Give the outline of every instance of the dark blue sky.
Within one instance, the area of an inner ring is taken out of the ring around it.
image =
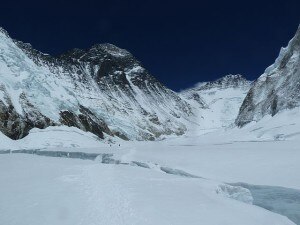
[[[50,54],[56,55],[75,47],[82,48],[87,48],[96,43],[111,43],[128,50],[135,55],[150,72],[167,86],[174,90],[179,90],[191,86],[196,82],[212,80],[230,73],[234,74],[241,73],[249,79],[255,79],[274,61],[278,54],[281,46],[286,46],[288,41],[292,38],[300,22],[300,1],[241,1],[188,1],[154,1],[140,0],[128,1],[124,0],[92,1],[84,1],[19,1],[1,1],[0,25],[6,29],[12,37],[30,43],[37,49]]]

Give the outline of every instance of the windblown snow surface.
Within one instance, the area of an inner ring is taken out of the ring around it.
[[[0,210],[0,224],[39,224],[115,224],[119,225],[126,224],[165,224],[180,225],[184,224],[277,225],[299,224],[299,199],[300,181],[299,177],[300,165],[299,160],[300,128],[299,109],[287,110],[272,117],[266,116],[261,121],[249,124],[242,129],[234,128],[197,135],[193,132],[182,137],[173,137],[162,141],[148,142],[125,141],[107,138],[100,142],[95,135],[81,131],[77,128],[61,127],[49,127],[43,130],[35,129],[24,139],[13,141],[0,134],[1,151],[0,160],[1,193]]]

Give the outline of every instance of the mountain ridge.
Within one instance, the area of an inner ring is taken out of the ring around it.
[[[83,130],[92,132],[102,138],[106,136],[117,136],[126,140],[153,140],[165,135],[175,134],[180,135],[186,131],[185,121],[192,113],[189,104],[174,92],[164,86],[155,78],[128,52],[110,44],[94,45],[88,50],[78,51],[79,58],[65,54],[58,57],[54,57],[34,49],[31,45],[11,39],[5,30],[1,28],[0,37],[1,41],[0,50],[2,54],[0,61],[2,70],[0,74],[0,130],[10,138],[18,139],[27,135],[30,129],[35,127],[40,128],[63,125],[74,126]]]
[[[286,48],[281,48],[279,55],[273,64],[267,68],[263,74],[257,79],[248,93],[242,105],[238,116],[235,122],[237,126],[241,127],[253,121],[257,121],[267,115],[273,116],[282,111],[288,109],[292,109],[300,106],[300,96],[299,92],[300,86],[300,26],[299,26],[293,38],[289,42]]]

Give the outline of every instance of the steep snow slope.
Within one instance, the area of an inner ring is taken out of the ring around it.
[[[185,90],[180,93],[194,108],[195,111],[197,111],[198,119],[197,121],[200,125],[202,130],[206,131],[218,129],[223,127],[227,127],[234,123],[240,107],[246,94],[250,88],[251,82],[246,80],[242,75],[228,75],[215,81],[197,84],[194,88],[192,88]],[[199,130],[198,126],[197,128],[191,128],[191,130]]]
[[[86,131],[90,131],[103,139],[105,133],[112,136],[118,136],[124,139],[153,140],[163,135],[175,134],[179,135],[185,132],[185,119],[192,114],[190,106],[175,93],[164,86],[148,73],[136,59],[127,51],[109,44],[96,45],[86,50],[75,49],[58,57],[53,57],[33,49],[30,44],[26,44],[16,40],[12,40],[4,30],[0,28],[0,131],[11,138],[18,139],[27,135],[30,129],[61,125],[73,126]]]
[[[245,125],[242,130],[236,127],[233,129],[228,131],[229,134],[233,132],[236,141],[241,140],[248,140],[267,141],[276,140],[274,141],[295,140],[300,140],[300,111],[298,107],[296,108],[283,110],[279,113],[273,116],[271,115],[267,115],[257,122],[254,121]]]
[[[295,108],[300,106],[300,29],[300,25],[298,30],[286,48],[282,48],[279,55],[274,64],[269,67],[265,70],[264,74],[260,76],[248,93],[240,109],[236,122],[237,126],[242,126],[252,121],[257,121],[266,115],[271,115],[273,116],[282,110]]]

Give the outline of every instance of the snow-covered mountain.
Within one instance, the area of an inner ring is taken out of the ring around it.
[[[218,129],[223,127],[227,127],[232,124],[233,124],[239,111],[239,109],[247,93],[251,86],[251,82],[247,80],[241,75],[228,75],[221,78],[211,82],[199,83],[193,88],[187,89],[181,92],[181,96],[186,99],[192,105],[198,116],[198,122],[201,128],[205,130]]]
[[[86,50],[76,49],[70,51],[56,58],[33,49],[31,45],[11,39],[6,31],[1,28],[0,33],[0,131],[12,139],[18,139],[26,136],[32,128],[45,128],[49,126],[65,125],[72,126],[91,132],[102,138],[106,135],[117,136],[123,139],[153,140],[163,135],[175,134],[179,135],[184,133],[186,129],[184,121],[193,113],[188,103],[177,94],[164,86],[157,80],[127,51],[110,44],[103,44],[95,45]]]
[[[266,115],[274,115],[280,111],[300,106],[300,96],[299,92],[300,84],[300,28],[287,47],[282,49],[274,64],[267,68],[264,73],[254,84],[246,79],[241,75],[228,75],[212,82],[199,83],[192,88],[176,93],[164,86],[156,79],[127,51],[110,44],[97,44],[88,49],[74,49],[59,56],[54,57],[34,49],[30,44],[11,39],[4,29],[0,28],[0,131],[12,139],[19,139],[25,137],[33,127],[43,129],[49,126],[59,126],[64,125],[91,132],[102,138],[106,136],[116,136],[126,140],[154,140],[163,136],[172,134],[181,135],[188,130],[209,131],[230,126],[234,124],[240,127],[252,121],[257,121]]]
[[[257,121],[268,114],[273,116],[282,110],[295,108],[300,106],[300,29],[300,25],[298,30],[286,48],[282,48],[278,57],[273,65],[269,66],[261,76],[256,81],[248,93],[240,109],[236,122],[237,126],[242,126],[252,121]]]

